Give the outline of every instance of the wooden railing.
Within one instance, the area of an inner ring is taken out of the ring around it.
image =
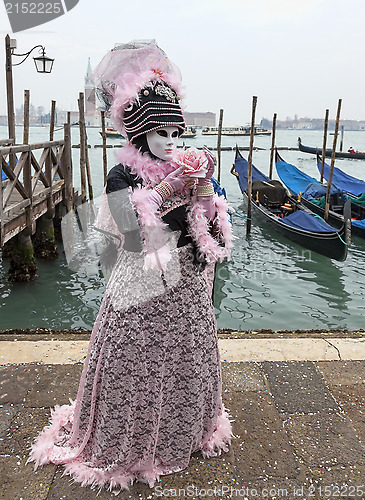
[[[7,178],[2,184],[2,188],[0,192],[0,219],[1,229],[0,240],[1,246],[11,238],[27,227],[31,227],[35,220],[46,212],[53,209],[55,205],[62,202],[68,212],[72,207],[72,166],[70,132],[70,126],[65,124],[64,136],[63,140],[34,144],[0,146],[0,174],[5,173]],[[39,159],[35,158],[37,151]]]

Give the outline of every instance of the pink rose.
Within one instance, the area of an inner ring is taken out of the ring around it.
[[[199,178],[204,178],[206,174],[207,170],[207,159],[206,155],[202,152],[195,148],[189,148],[185,150],[178,151],[177,155],[174,161],[179,167],[183,166],[184,168],[183,175]]]

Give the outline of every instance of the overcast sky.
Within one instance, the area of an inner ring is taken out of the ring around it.
[[[22,65],[13,69],[16,108],[22,104],[24,88],[30,90],[32,104],[49,109],[51,99],[57,100],[57,107],[76,111],[78,93],[83,90],[88,56],[94,68],[114,43],[128,42],[133,39],[156,39],[157,43],[180,68],[186,90],[185,106],[187,111],[196,112],[212,111],[219,114],[219,109],[224,108],[224,125],[244,125],[250,122],[252,95],[258,95],[257,122],[263,117],[271,119],[276,111],[279,120],[288,117],[324,117],[326,107],[330,109],[330,118],[335,118],[338,99],[342,98],[342,119],[365,119],[364,95],[365,91],[364,37],[365,0],[185,0],[180,2],[168,0],[79,0],[78,4],[67,14],[46,24],[12,35],[3,1],[0,6],[0,33],[3,39],[0,55],[0,67],[4,68],[4,38],[7,33],[17,40],[18,52],[25,52],[37,44],[45,45],[48,57],[56,58],[52,75],[37,74],[30,58]],[[0,79],[0,114],[6,114],[5,70]]]

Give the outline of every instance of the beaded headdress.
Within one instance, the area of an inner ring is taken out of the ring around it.
[[[176,126],[181,133],[186,129],[180,102],[181,76],[179,69],[169,60],[163,50],[159,48],[154,40],[148,41],[135,41],[117,46],[106,54],[93,73],[92,78],[96,86],[96,90],[99,100],[112,119],[115,127],[128,137],[130,141],[147,132],[166,126]]]

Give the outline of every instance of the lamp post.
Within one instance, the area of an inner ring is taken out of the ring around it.
[[[12,39],[11,40],[9,34],[5,38],[6,66],[6,76],[7,98],[8,122],[9,139],[13,139],[16,143],[15,130],[15,118],[14,107],[13,86],[12,67],[17,66],[23,63],[35,49],[39,48],[41,55],[33,58],[34,60],[37,72],[42,73],[50,73],[52,70],[54,59],[48,58],[45,54],[45,48],[41,45],[36,45],[29,51],[23,54],[17,54],[13,51],[16,49],[16,40]],[[12,56],[23,57],[23,58],[19,63],[13,64],[12,61]]]

